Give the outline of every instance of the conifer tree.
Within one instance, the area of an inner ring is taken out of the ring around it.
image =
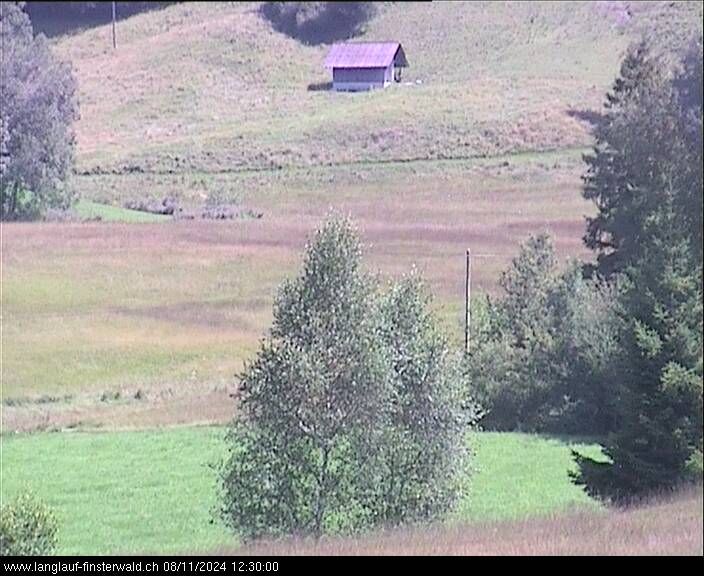
[[[590,222],[587,244],[599,252],[599,270],[608,276],[619,275],[624,285],[619,308],[622,312],[619,341],[621,348],[615,367],[614,393],[618,427],[607,442],[606,452],[612,461],[603,464],[576,455],[580,467],[575,479],[596,495],[619,500],[669,488],[686,479],[688,462],[702,453],[702,263],[701,240],[701,71],[686,65],[680,79],[669,79],[653,65],[650,56],[639,47],[627,56],[614,93],[608,103],[615,102],[602,129],[595,156],[590,159],[585,195],[595,200],[600,214]],[[701,42],[696,57],[701,62]]]

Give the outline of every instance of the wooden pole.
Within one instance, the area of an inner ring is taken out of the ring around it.
[[[113,48],[116,49],[116,3],[114,0],[112,3],[112,34]]]
[[[471,295],[471,253],[470,249],[466,249],[466,267],[465,290],[465,352],[468,353],[470,348],[470,331],[471,309],[470,303]]]

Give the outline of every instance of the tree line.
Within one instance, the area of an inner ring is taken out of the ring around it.
[[[489,414],[485,422],[495,428],[594,434],[605,437],[606,462],[575,456],[580,468],[575,480],[599,497],[619,501],[670,488],[687,479],[695,468],[701,473],[702,447],[702,39],[693,43],[674,74],[644,41],[633,46],[626,55],[596,127],[594,151],[585,156],[584,197],[594,203],[598,213],[587,220],[584,242],[596,255],[596,263],[573,263],[559,274],[550,240],[545,235],[530,239],[501,279],[502,297],[488,303],[478,347],[469,356],[472,385]]]

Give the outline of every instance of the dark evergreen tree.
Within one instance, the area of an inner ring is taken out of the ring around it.
[[[680,121],[666,66],[652,55],[645,43],[640,43],[629,50],[622,64],[620,74],[607,98],[606,112],[596,127],[594,153],[583,158],[587,165],[583,197],[594,202],[598,210],[597,216],[588,219],[585,244],[597,253],[598,273],[608,278],[623,270],[631,263],[640,258],[642,239],[648,236],[649,215],[655,212],[660,202],[659,194],[680,177],[681,160],[685,157],[686,147],[682,137]]]
[[[701,223],[702,219],[701,136],[701,45],[699,41],[686,57],[681,74],[669,80],[640,45],[626,57],[618,86],[625,87],[609,98],[611,109],[600,132],[595,156],[589,158],[585,195],[596,201],[600,214],[590,222],[587,244],[599,253],[599,270],[609,276],[619,273],[624,286],[620,300],[622,317],[619,341],[622,346],[615,365],[614,393],[618,427],[606,443],[606,452],[612,461],[600,463],[576,455],[580,467],[575,479],[592,493],[619,501],[672,487],[686,478],[688,463],[702,454],[702,278]]]
[[[682,69],[675,79],[675,86],[682,126],[681,130],[686,143],[686,156],[681,159],[680,189],[682,193],[678,196],[676,207],[681,221],[685,223],[690,231],[691,244],[695,257],[701,262],[703,243],[703,172],[704,168],[703,149],[702,103],[703,99],[703,46],[701,37],[692,43],[683,60]]]
[[[620,500],[672,487],[686,478],[687,464],[694,455],[702,451],[702,289],[701,265],[694,269],[689,240],[679,233],[680,220],[671,201],[654,216],[658,230],[642,248],[644,258],[626,271],[626,284],[622,305],[625,312],[620,339],[621,349],[616,375],[619,386],[615,388],[618,429],[609,438],[605,451],[611,459],[611,463],[599,463],[577,455],[580,471],[576,479],[595,495]]]

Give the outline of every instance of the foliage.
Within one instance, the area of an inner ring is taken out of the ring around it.
[[[45,38],[41,35],[34,38],[29,18],[22,10],[21,3],[3,1],[0,22],[0,40],[3,46],[0,68],[4,87],[0,94],[0,103],[3,147],[2,178],[0,185],[0,218],[5,219],[25,219],[39,217],[46,208],[66,208],[74,198],[66,183],[73,162],[74,142],[72,123],[77,117],[76,84],[68,65],[59,62],[52,54]]]
[[[633,182],[618,192],[631,194],[628,202],[618,204],[622,215],[627,215],[632,227],[615,252],[624,288],[619,300],[622,317],[619,334],[620,349],[615,365],[617,380],[616,400],[618,426],[607,442],[605,450],[611,463],[599,463],[577,456],[580,470],[575,479],[594,494],[617,500],[624,500],[650,492],[668,489],[687,478],[689,464],[702,450],[702,272],[700,214],[692,216],[689,212],[701,209],[701,102],[692,104],[690,98],[697,83],[682,81],[689,74],[697,75],[686,64],[680,82],[651,84],[652,74],[635,74],[631,93],[624,92],[624,106],[613,113],[611,122],[631,138],[628,146],[622,149],[620,162],[635,174]],[[641,55],[630,68],[638,70],[649,67],[647,55]],[[596,158],[597,163],[613,161],[607,151],[606,158]],[[692,124],[700,131],[698,137],[690,131]],[[698,157],[699,167],[689,166]],[[685,92],[681,87],[683,82],[690,87]],[[641,171],[635,180],[636,166]]]
[[[430,295],[418,275],[412,274],[394,286],[381,303],[381,313],[384,323],[383,338],[392,362],[391,383],[391,407],[388,421],[381,438],[382,451],[365,502],[377,522],[392,524],[437,518],[453,507],[461,494],[466,448],[463,439],[467,429],[475,424],[481,414],[479,408],[467,396],[467,386],[460,375],[458,359],[452,356],[430,310]]]
[[[675,78],[674,83],[687,154],[680,163],[682,186],[681,193],[676,204],[678,216],[687,226],[691,234],[690,241],[695,259],[702,260],[703,238],[703,217],[704,211],[702,190],[704,186],[703,181],[704,159],[702,158],[703,144],[702,104],[703,100],[703,49],[702,38],[692,42],[683,59],[681,70]]]
[[[459,467],[463,434],[472,419],[463,416],[462,386],[454,382],[443,342],[436,336],[417,287],[406,283],[381,302],[374,281],[361,270],[361,249],[356,232],[347,220],[332,220],[321,229],[307,249],[301,276],[284,284],[276,300],[270,338],[263,342],[255,361],[242,373],[237,416],[227,436],[232,452],[222,471],[224,494],[223,516],[232,529],[244,537],[297,533],[318,535],[410,518],[434,516],[446,510],[455,500],[454,480]],[[395,329],[409,336],[409,341],[402,344],[396,339]],[[392,479],[388,492],[378,482]],[[402,294],[412,297],[408,304],[398,301]]]
[[[562,364],[561,377],[556,386],[560,393],[562,403],[557,405],[557,417],[552,424],[555,429],[564,432],[602,436],[615,428],[616,424],[614,391],[615,385],[614,360],[618,352],[619,343],[618,339],[620,319],[618,315],[619,304],[618,297],[620,286],[616,283],[609,283],[599,278],[585,278],[583,267],[573,263],[561,276],[555,294],[558,324],[559,344],[554,362]]]
[[[560,273],[550,237],[544,234],[529,239],[501,278],[502,298],[484,303],[467,362],[467,368],[478,399],[488,411],[483,424],[489,428],[590,433],[602,433],[612,426],[608,389],[610,365],[615,346],[615,323],[612,309],[613,289],[596,279],[584,280],[579,266],[573,264]]]
[[[679,236],[679,220],[671,206],[657,214],[664,228],[649,242],[643,262],[626,270],[628,284],[623,296],[624,321],[619,341],[622,348],[617,365],[617,374],[620,384],[616,403],[618,428],[608,440],[605,451],[613,463],[597,463],[579,456],[580,473],[576,478],[593,494],[617,500],[624,500],[653,491],[669,489],[688,477],[688,463],[702,448],[702,295],[701,262],[698,270],[693,265],[688,241]]]
[[[264,2],[261,8],[262,13],[274,26],[278,30],[290,36],[309,44],[329,43],[338,40],[346,39],[361,33],[362,26],[372,17],[375,9],[374,2]]]
[[[36,498],[31,492],[25,491],[18,496],[12,501],[3,505],[0,514],[0,555],[7,556],[42,556],[51,554],[55,549],[57,542],[57,522],[53,513],[47,506]]]
[[[478,396],[489,412],[485,422],[486,426],[507,429],[540,429],[544,424],[550,406],[554,403],[552,399],[554,374],[552,360],[556,346],[555,319],[548,309],[548,303],[556,281],[556,261],[551,241],[546,234],[529,239],[511,265],[501,276],[500,283],[504,296],[499,302],[489,304],[489,325],[478,333],[474,340],[478,349],[473,352],[469,364],[473,374],[472,381],[478,392]]]
[[[698,131],[696,96],[696,66],[691,55],[679,83],[690,87],[680,100],[666,66],[662,60],[653,54],[646,43],[642,42],[630,48],[622,64],[620,74],[606,98],[606,111],[595,130],[596,141],[593,154],[585,156],[587,171],[584,178],[584,197],[595,203],[599,214],[589,219],[585,238],[586,246],[597,252],[599,275],[610,278],[643,257],[642,240],[653,234],[651,215],[656,213],[669,190],[676,195],[673,201],[683,216],[693,240],[697,238],[701,244],[701,205],[701,98],[698,104]],[[690,139],[698,133],[699,148]],[[699,60],[701,64],[701,44],[699,44]],[[698,78],[701,85],[701,65]]]
[[[696,484],[701,484],[704,479],[704,456],[701,450],[696,450],[686,464],[687,476],[687,481]]]
[[[373,287],[360,269],[361,252],[358,240],[347,223],[332,223],[319,231],[313,243],[308,247],[302,276],[283,285],[276,302],[270,340],[264,343],[254,362],[241,377],[238,408],[243,417],[236,420],[230,432],[230,443],[234,446],[224,479],[226,519],[235,530],[245,536],[299,532],[319,534],[331,528],[343,507],[349,508],[353,479],[369,474],[371,458],[356,469],[351,465],[370,448],[373,435],[380,425],[380,409],[388,392],[379,326],[369,305]],[[357,525],[363,519],[353,518],[350,522]]]

